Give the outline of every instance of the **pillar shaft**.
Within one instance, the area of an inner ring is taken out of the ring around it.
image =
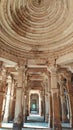
[[[60,103],[58,90],[57,85],[57,76],[56,69],[54,66],[51,70],[51,85],[52,99],[52,106],[53,112],[52,110],[53,114],[53,126],[54,130],[61,130],[62,129],[61,126],[60,111]]]
[[[23,92],[24,90],[23,95],[22,105],[23,107],[23,116],[27,115],[26,114],[26,109],[29,109],[27,108],[29,103],[28,99],[29,101],[29,96],[27,94],[28,89],[27,88],[27,81],[26,70],[25,68],[24,73],[23,86]],[[24,120],[25,122],[25,119]]]
[[[9,114],[10,103],[10,99],[11,89],[12,81],[10,76],[8,76],[7,82],[8,84],[7,89],[6,100],[5,111],[4,115],[3,122],[8,122]]]
[[[45,101],[45,115],[44,113],[45,117],[45,122],[48,122],[49,110],[49,104],[48,91],[48,77],[46,75],[45,82],[44,81],[45,85],[44,95]]]
[[[67,82],[67,87],[69,96],[70,102],[70,124],[72,128],[73,126],[73,86],[71,84],[71,74],[70,74],[66,77],[68,77]]]
[[[68,121],[65,108],[64,107],[64,96],[62,96],[61,99],[62,113],[62,122],[67,122]]]
[[[62,122],[67,122],[68,121],[65,108],[64,104],[65,98],[63,87],[65,87],[63,85],[64,81],[62,79],[60,82],[60,94],[61,102],[62,114],[61,116]]]
[[[14,114],[14,108],[13,110],[14,106],[14,81],[13,79],[11,92],[10,105],[10,109],[9,112],[10,110],[9,115],[10,120],[13,120]]]
[[[49,112],[49,117],[48,122],[49,120],[49,127],[52,128],[53,126],[52,122],[53,122],[52,109],[52,100],[51,87],[51,76],[49,74],[48,81],[48,97],[49,101],[48,99],[49,103],[48,101],[49,106],[49,110],[48,114]]]
[[[6,83],[6,71],[4,67],[2,66],[0,66],[2,69],[1,73],[0,74],[0,126],[1,128],[1,123],[3,119],[3,113],[4,115],[3,108],[3,100],[5,91]],[[4,65],[2,64],[4,63],[0,64],[0,65]]]
[[[15,111],[15,118],[18,117],[19,114],[22,113],[22,88],[20,87],[18,87],[16,91],[16,98]]]
[[[45,97],[45,103],[46,107],[45,116],[45,122],[48,122],[49,110],[49,102],[48,93]]]
[[[71,109],[70,122],[72,129],[73,127],[73,89],[70,95],[70,101]]]
[[[50,104],[49,113],[49,127],[52,128],[53,126],[53,117],[52,104],[52,96],[50,91],[49,96],[49,106]]]
[[[3,92],[0,91],[0,126],[1,128],[2,116],[2,111],[3,99]]]
[[[18,116],[21,112],[22,115],[22,102],[23,90],[22,92],[23,88],[23,78],[24,66],[20,66],[18,70],[18,85],[16,91],[16,98],[15,111],[15,118],[18,117]]]

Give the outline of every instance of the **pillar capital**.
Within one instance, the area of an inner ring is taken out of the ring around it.
[[[48,71],[49,70],[51,74],[56,74],[58,68],[57,65],[49,65],[48,67]]]
[[[59,75],[58,78],[59,85],[62,87],[64,86],[64,79],[63,75]]]
[[[7,81],[6,79],[7,83],[12,83],[12,78],[9,74],[7,77]]]
[[[21,71],[25,70],[25,66],[23,65],[18,66],[20,65],[18,65],[16,69],[17,69],[18,72]]]
[[[6,69],[4,65],[3,66],[3,62],[0,61],[0,80],[5,81],[6,81]]]
[[[27,63],[27,61],[25,60],[19,59],[18,61],[18,65],[17,63],[18,67],[25,67]]]
[[[56,75],[57,70],[57,66],[51,66],[50,69],[50,71],[52,75]]]
[[[27,64],[19,64],[21,65],[18,64],[16,68],[16,71],[17,69],[18,73],[23,72],[25,73],[27,68],[26,65]]]
[[[66,73],[67,81],[71,81],[71,76],[72,76],[71,72],[68,72]]]

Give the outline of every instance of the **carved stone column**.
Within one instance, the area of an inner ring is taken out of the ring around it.
[[[4,92],[3,91],[1,88],[3,87],[1,81],[0,82],[0,126],[1,128],[2,116],[2,111],[3,99]]]
[[[7,77],[7,85],[8,83],[7,89],[6,100],[5,111],[4,115],[3,122],[8,122],[9,114],[10,101],[11,88],[12,84],[12,79],[10,75]]]
[[[16,97],[15,110],[15,117],[16,119],[21,112],[22,115],[22,100],[23,92],[22,94],[23,90],[22,92],[23,88],[23,76],[24,70],[24,66],[22,66],[20,65],[18,69],[18,85],[16,91]]]
[[[52,128],[53,127],[52,120],[53,122],[53,118],[52,113],[53,115],[52,110],[52,100],[51,87],[51,76],[49,74],[48,81],[48,92],[49,104],[48,102],[49,106],[49,118],[48,116],[49,120],[48,118],[49,127]]]
[[[14,80],[12,80],[12,86],[11,93],[10,104],[10,108],[9,112],[10,110],[9,115],[10,120],[13,120],[14,116],[14,106],[15,108],[14,101],[14,86],[15,88]]]
[[[0,63],[1,70],[0,75],[0,125],[1,127],[1,123],[3,119],[3,113],[4,115],[3,106],[3,100],[5,92],[6,82],[6,71],[4,67],[3,69],[3,66],[2,67]],[[3,63],[1,64],[3,65]]]
[[[48,78],[49,77],[45,76],[44,86],[45,86],[44,92],[45,104],[45,115],[44,113],[45,118],[45,122],[48,122],[49,110],[49,104],[48,91]]]
[[[64,87],[64,80],[62,75],[61,74],[59,79],[60,87],[60,95],[61,101],[61,105],[62,111],[61,109],[62,114],[61,112],[62,116],[61,119],[62,117],[62,122],[67,122],[68,118],[67,120],[66,112],[64,104],[65,100],[64,89],[63,91]]]
[[[65,76],[67,76],[67,88],[69,96],[70,102],[70,124],[72,128],[73,126],[73,87],[71,83],[71,73],[69,73]]]
[[[23,78],[24,76],[23,83],[23,97],[22,101],[23,111],[23,119],[24,117],[23,121],[25,121],[26,109],[28,109],[29,100],[28,102],[29,98],[30,97],[26,94],[28,94],[27,81],[27,76],[26,71],[27,73],[27,68],[25,64],[24,69],[24,73]]]
[[[60,101],[59,103],[60,99],[59,101],[59,95],[57,85],[57,68],[54,66],[52,66],[51,69],[51,86],[52,100],[52,105],[53,119],[53,126],[54,130],[62,130],[61,124],[60,113]]]

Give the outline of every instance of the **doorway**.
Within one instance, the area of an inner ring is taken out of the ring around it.
[[[40,91],[38,90],[30,90],[29,97],[29,114],[32,115],[32,114],[35,115],[40,115],[41,117],[41,100]]]

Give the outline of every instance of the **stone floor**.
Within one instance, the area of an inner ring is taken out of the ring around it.
[[[22,128],[22,130],[54,130],[50,128],[38,128],[34,127],[36,128],[32,128],[24,127],[26,128]],[[0,128],[0,130],[14,130],[11,128]],[[73,128],[62,128],[62,130],[73,130]]]
[[[50,129],[47,123],[39,123],[34,122],[30,123],[24,123],[24,128],[21,129],[23,130],[52,130],[54,129]],[[0,128],[0,130],[12,130],[13,126],[13,124],[11,123],[2,123],[2,128]],[[62,130],[73,130],[73,128],[70,128],[69,124],[63,124],[63,126]]]
[[[27,121],[28,122],[24,123],[24,128],[21,129],[24,130],[54,130],[50,128],[49,127],[49,123],[45,123],[44,120],[44,118],[39,116],[36,117],[34,116],[35,117],[31,116],[27,118]],[[13,123],[2,123],[2,128],[0,128],[0,130],[12,130],[13,126]],[[70,124],[68,123],[62,123],[62,128],[63,126],[62,130],[73,130],[73,128],[70,128]]]

